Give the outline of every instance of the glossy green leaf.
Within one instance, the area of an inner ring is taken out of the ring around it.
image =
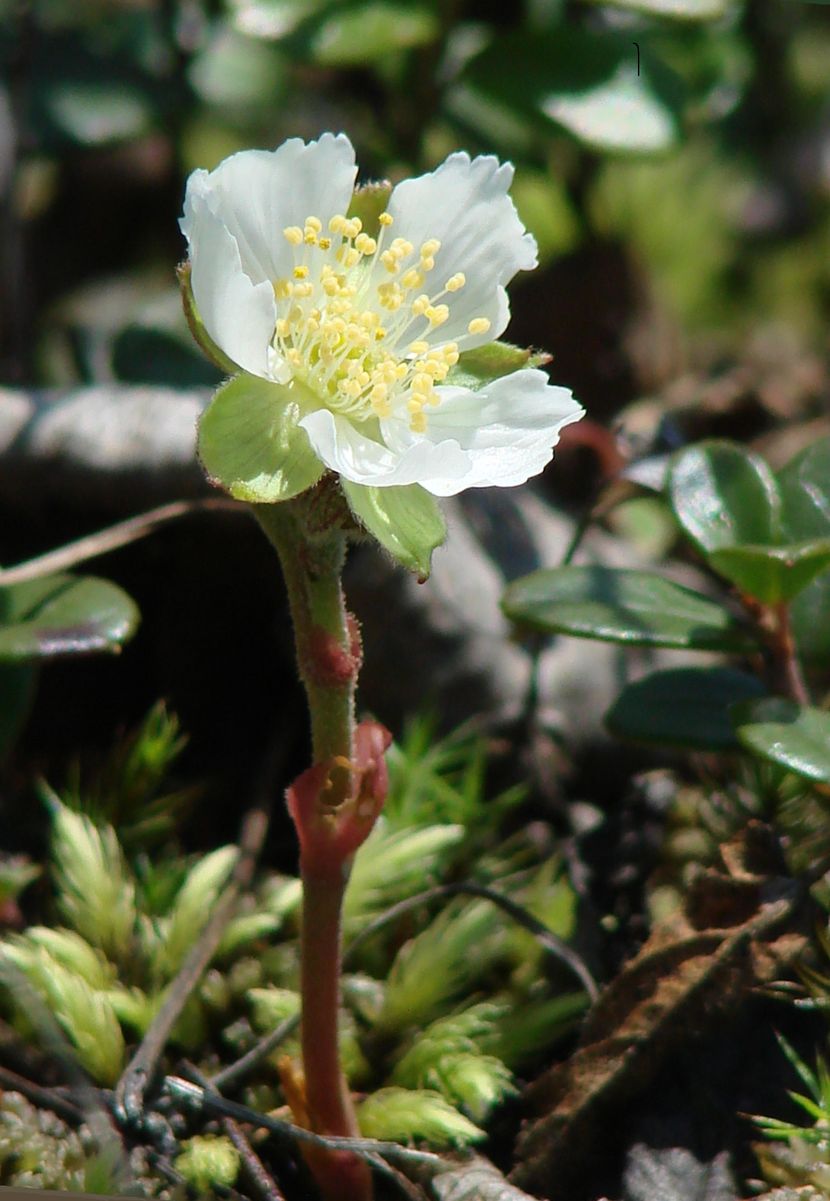
[[[775,547],[747,546],[725,547],[710,554],[707,559],[715,569],[738,587],[741,591],[766,604],[776,604],[789,601],[799,593],[819,575],[830,568],[830,538],[795,545]]]
[[[668,481],[668,492],[673,509],[683,529],[705,554],[725,548],[746,545],[773,546],[779,543],[781,534],[780,513],[781,505],[775,478],[764,460],[734,443],[710,439],[679,452],[671,464]]]
[[[679,138],[680,81],[643,49],[637,72],[637,53],[629,37],[615,32],[583,29],[564,25],[549,33],[525,30],[500,36],[470,62],[462,75],[462,84],[480,95],[482,101],[549,130],[564,130],[589,147],[604,151],[648,153],[668,150]]]
[[[327,15],[315,19],[315,30],[311,45],[311,55],[317,62],[331,66],[361,65],[381,59],[394,52],[428,44],[438,36],[440,27],[436,13],[429,8],[418,4],[387,3],[382,0],[368,0],[368,2],[339,6]]]
[[[689,749],[720,751],[733,749],[738,745],[729,714],[730,707],[738,702],[756,698],[763,694],[763,685],[754,677],[734,669],[722,667],[700,668],[691,667],[659,671],[626,687],[606,715],[606,724],[612,733],[623,739],[652,744],[662,744]]]
[[[514,621],[542,631],[637,645],[731,652],[745,651],[756,646],[749,631],[740,626],[726,609],[702,595],[655,574],[596,566],[571,566],[534,572],[510,584],[501,602],[506,615]]]
[[[111,582],[94,577],[76,577],[69,575],[56,575],[0,588],[0,662],[16,663],[31,660],[69,656],[104,651],[115,652],[133,635],[139,623],[139,612],[134,602],[123,590]]]
[[[351,508],[358,520],[398,562],[424,579],[430,575],[432,553],[446,539],[446,526],[440,506],[433,496],[418,485],[379,488],[364,486],[341,480],[341,485]]]
[[[210,481],[237,499],[253,503],[275,503],[292,498],[316,483],[324,469],[298,423],[304,411],[304,394],[296,384],[290,388],[242,373],[219,389],[199,423],[198,454]]]
[[[825,438],[809,447],[789,462],[777,475],[783,505],[785,526],[792,539],[818,539],[830,537],[830,438]],[[792,623],[800,653],[808,659],[830,662],[830,619],[816,620],[817,615],[830,614],[830,574],[825,574],[809,584],[792,605]]]
[[[778,474],[778,485],[782,500],[784,522],[789,535],[795,539],[830,537],[830,438],[825,438],[815,443],[793,458]]]
[[[830,713],[811,707],[804,707],[784,698],[766,698],[736,705],[732,711],[732,718],[737,737],[742,745],[763,759],[780,765],[800,775],[821,783],[830,784]]]

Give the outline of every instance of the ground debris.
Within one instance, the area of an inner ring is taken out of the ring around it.
[[[737,1011],[752,988],[776,980],[799,955],[805,944],[800,912],[803,889],[785,874],[773,832],[760,822],[753,822],[722,848],[718,866],[700,870],[687,894],[685,910],[655,927],[645,946],[606,989],[588,1017],[578,1048],[568,1060],[549,1069],[528,1088],[524,1101],[531,1116],[519,1137],[512,1183],[555,1201],[569,1196],[586,1164],[608,1140],[608,1133],[623,1108],[648,1087],[667,1058],[692,1038],[705,1033],[718,1020]]]

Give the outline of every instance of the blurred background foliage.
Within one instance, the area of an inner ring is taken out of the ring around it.
[[[515,197],[522,216],[539,241],[543,270],[515,289],[514,340],[546,345],[557,355],[556,379],[573,386],[593,413],[604,416],[674,378],[686,361],[689,337],[705,333],[718,348],[760,322],[783,323],[809,342],[825,336],[830,285],[830,109],[830,7],[803,0],[530,0],[509,5],[483,0],[0,0],[0,185],[2,196],[0,379],[57,385],[113,379],[180,384],[210,383],[211,371],[189,346],[179,314],[171,267],[183,252],[176,226],[186,174],[247,146],[275,146],[288,136],[344,129],[355,143],[364,178],[394,177],[429,169],[455,148],[495,153],[516,163]]]

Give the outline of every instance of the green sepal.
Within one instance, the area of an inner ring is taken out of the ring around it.
[[[323,474],[324,468],[298,423],[312,402],[296,383],[289,387],[241,373],[219,389],[200,420],[198,436],[198,456],[211,482],[240,501],[269,504],[288,500],[314,485]]]
[[[380,227],[379,216],[386,209],[392,190],[391,182],[386,181],[380,181],[367,184],[357,188],[353,195],[347,214],[350,219],[356,217],[361,220],[363,229],[369,236],[377,237]]]
[[[550,362],[551,356],[544,352],[537,352],[500,341],[494,341],[461,353],[458,362],[448,375],[446,384],[476,389],[492,381],[525,368],[540,366]]]
[[[360,485],[341,479],[341,485],[353,513],[358,520],[402,566],[418,573],[420,579],[425,580],[430,574],[432,552],[445,541],[447,531],[443,514],[435,498],[419,485],[376,487]]]
[[[177,267],[176,272],[180,287],[183,309],[187,323],[194,340],[207,358],[224,375],[235,375],[239,368],[217,345],[208,334],[197,308],[192,289],[191,276],[191,264],[186,260]]]

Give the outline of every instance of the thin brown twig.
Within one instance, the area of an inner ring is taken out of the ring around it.
[[[222,1118],[223,1129],[240,1155],[242,1167],[249,1180],[252,1190],[264,1201],[285,1201],[284,1195],[254,1150],[238,1122],[233,1118],[226,1116]],[[209,1090],[212,1083],[192,1064],[186,1061],[183,1066],[188,1076],[204,1089]]]
[[[49,1110],[74,1125],[79,1125],[84,1119],[84,1114],[80,1107],[54,1089],[43,1086],[31,1081],[7,1068],[0,1066],[0,1090],[20,1093],[39,1108]]]
[[[115,1090],[115,1109],[121,1121],[131,1123],[138,1122],[142,1115],[145,1091],[155,1073],[171,1031],[189,998],[212,960],[241,893],[249,887],[258,857],[263,845],[269,821],[271,786],[277,770],[277,757],[273,752],[269,757],[264,773],[263,800],[257,802],[248,812],[243,820],[239,843],[240,852],[230,881],[170,987],[165,1001],[121,1076]]]
[[[300,1015],[296,1014],[285,1019],[237,1060],[215,1074],[210,1080],[211,1087],[218,1091],[226,1091],[235,1085],[256,1067],[299,1027]]]
[[[208,511],[226,511],[245,512],[237,502],[222,498],[202,498],[171,502],[50,551],[18,565],[0,569],[0,586],[17,584],[71,568],[152,534],[163,524],[197,512]]]

